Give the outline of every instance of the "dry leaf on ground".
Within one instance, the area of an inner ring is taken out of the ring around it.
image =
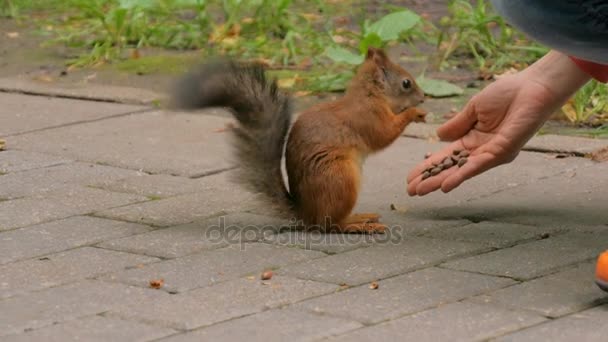
[[[160,278],[162,279],[158,279],[152,280],[149,282],[149,286],[152,288],[156,289],[160,289],[164,284],[164,279]]]

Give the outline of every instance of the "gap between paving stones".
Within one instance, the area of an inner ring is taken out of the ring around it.
[[[133,115],[142,114],[157,110],[154,108],[148,108],[144,108],[127,112],[108,116],[100,118],[88,120],[84,120],[73,122],[52,126],[15,133],[10,134],[2,136],[8,138],[28,134],[40,132],[48,130],[60,128],[73,126],[81,124],[92,123],[103,121],[109,119],[113,119]],[[32,152],[30,151],[16,149],[11,149],[13,150],[25,152]],[[49,153],[43,153],[52,156],[58,156],[53,154]]]
[[[564,315],[555,318],[551,317],[547,317],[540,315],[548,319],[544,321],[525,327],[508,332],[503,333],[505,334],[500,334],[491,338],[490,341],[494,341],[501,337],[507,336],[518,332],[530,329],[547,324],[550,324],[555,321],[558,321],[565,318],[576,315],[583,312],[602,306],[604,304],[600,303],[594,306],[582,309],[581,310]],[[531,311],[524,309],[520,309],[524,311],[529,312]]]
[[[587,259],[579,260],[572,263],[563,265],[550,270],[546,273],[541,274],[531,278],[522,279],[515,277],[511,277],[503,275],[489,274],[477,271],[469,270],[458,270],[458,271],[489,276],[499,277],[504,278],[510,279],[519,282],[526,282],[541,278],[555,274],[575,266],[582,263],[589,262],[594,262],[598,259],[596,257],[592,257]],[[496,249],[492,251],[485,251],[474,256],[480,255],[487,254],[494,252],[498,250],[509,249],[521,245],[534,242],[540,240],[532,240],[534,241],[529,241],[523,244],[520,244],[505,248]],[[443,262],[435,266],[442,269],[451,270],[455,270],[450,268],[442,266]]]
[[[159,101],[161,99],[144,101],[131,99],[132,98],[119,99],[109,96],[104,97],[96,96],[89,96],[85,95],[71,94],[60,88],[56,91],[46,91],[15,87],[16,88],[7,87],[0,84],[0,93],[13,94],[17,94],[41,97],[49,97],[61,99],[81,100],[85,101],[94,102],[112,103],[121,104],[142,105],[151,106]],[[138,88],[131,88],[136,90]],[[0,81],[4,81],[4,79],[0,80]]]

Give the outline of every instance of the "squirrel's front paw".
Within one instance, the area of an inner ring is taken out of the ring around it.
[[[426,122],[426,118],[427,112],[424,110],[419,108],[413,107],[412,108],[408,108],[403,114],[407,116],[410,120],[410,122]]]

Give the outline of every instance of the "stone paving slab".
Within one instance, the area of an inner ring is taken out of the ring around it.
[[[431,143],[421,140],[406,138],[401,138],[388,148],[380,153],[368,157],[364,165],[363,172],[362,190],[359,197],[359,201],[355,210],[365,212],[374,211],[380,208],[389,208],[390,204],[395,204],[400,207],[409,208],[410,213],[420,211],[432,211],[423,218],[430,219],[437,219],[433,212],[458,205],[508,189],[519,194],[519,186],[534,183],[538,180],[554,175],[563,174],[570,176],[579,169],[597,164],[584,158],[569,158],[557,159],[542,153],[522,152],[513,163],[498,167],[476,177],[474,181],[465,182],[460,187],[449,193],[445,194],[440,191],[421,197],[409,197],[406,192],[406,177],[410,170],[424,158],[424,154],[428,151],[434,152],[442,149],[447,144],[443,143]]]
[[[331,340],[332,341],[461,341],[484,341],[492,337],[542,322],[546,319],[530,313],[519,311],[513,311],[495,307],[467,302],[460,302],[446,305],[371,327],[360,329]]]
[[[72,188],[77,185],[86,186],[95,181],[111,181],[139,174],[134,171],[93,164],[83,163],[69,163],[66,164],[9,174],[0,177],[0,197],[10,199],[43,194],[49,192],[56,191],[67,188]]]
[[[287,309],[281,310],[272,310],[218,324],[189,333],[175,336],[161,340],[169,342],[204,341],[258,341],[262,342],[275,341],[316,341],[362,327],[360,323],[332,317],[321,316],[299,311]]]
[[[604,139],[595,139],[547,134],[545,135],[537,135],[530,140],[526,145],[525,149],[539,151],[565,153],[574,153],[582,155],[588,154],[606,147],[608,146],[608,140]]]
[[[118,305],[125,306],[137,306],[143,303],[154,302],[165,296],[171,296],[162,291],[129,286],[121,284],[87,280],[76,283],[60,286],[22,296],[0,300],[0,337],[22,333],[28,330],[36,329],[55,324],[73,320],[79,318],[103,313]]]
[[[560,341],[573,341],[582,340],[590,342],[596,342],[605,341],[608,334],[608,305],[604,305],[555,320],[502,337],[495,341],[538,341],[542,340],[559,342]]]
[[[482,222],[441,230],[435,230],[422,236],[433,238],[442,239],[453,241],[460,241],[481,243],[493,248],[504,248],[512,246],[519,243],[545,239],[557,233],[565,232],[565,230],[554,227],[548,227],[544,226],[540,227],[509,223],[505,223],[489,221]]]
[[[466,298],[514,284],[510,279],[447,270],[435,268],[429,268],[378,282],[379,286],[378,290],[372,290],[366,285],[341,291],[338,293],[306,301],[298,304],[293,307],[321,314],[351,319],[367,324],[373,324],[392,319]]]
[[[516,246],[445,263],[441,266],[453,269],[514,278],[519,279],[530,279],[553,272],[561,268],[595,258],[606,249],[606,239],[602,239],[603,234],[581,233],[567,233],[567,234],[527,243]]]
[[[5,342],[21,342],[36,341],[57,342],[80,341],[96,341],[100,342],[109,341],[119,341],[132,342],[141,341],[141,342],[154,340],[177,333],[173,329],[158,327],[137,322],[127,321],[99,316],[91,316],[84,318],[70,321],[53,325],[21,334],[5,336],[1,339]]]
[[[149,301],[136,306],[130,305],[121,305],[110,310],[109,315],[151,323],[182,330],[189,330],[264,311],[336,291],[337,286],[333,285],[285,277],[276,276],[268,281],[260,281],[257,277],[253,279],[234,279],[228,282],[187,292],[182,294],[168,295],[153,301]]]
[[[104,189],[109,191],[131,193],[149,197],[164,198],[185,194],[197,192],[210,192],[214,190],[212,182],[208,182],[208,177],[204,177],[195,179],[184,177],[161,174],[150,175],[143,173],[118,180],[98,180],[90,184],[92,186]]]
[[[0,299],[24,294],[29,292],[59,285],[87,278],[122,269],[159,261],[159,259],[150,257],[89,247],[83,247],[36,259],[27,260],[6,265],[0,267]]]
[[[608,187],[608,163],[593,163],[592,165],[578,168],[571,172],[538,180],[529,184],[499,192],[488,197],[471,201],[463,204],[434,208],[428,213],[434,217],[446,219],[455,219],[465,217],[479,217],[483,219],[542,226],[549,226],[573,229],[578,229],[584,226],[604,226],[608,219],[608,213],[605,209],[604,203],[608,200],[608,192],[604,190]]]
[[[76,125],[52,129],[13,137],[11,144],[22,150],[53,154],[82,161],[97,162],[109,165],[153,173],[163,173],[192,177],[232,167],[228,132],[219,133],[213,132],[226,126],[230,119],[210,115],[177,113],[154,111]]]
[[[143,104],[147,105],[154,104],[166,96],[149,90],[128,87],[107,85],[100,85],[88,83],[76,83],[72,84],[60,83],[55,82],[51,83],[38,82],[20,77],[8,77],[6,78],[0,78],[0,90],[6,92],[24,92],[29,94],[55,96],[55,97],[76,98],[86,100],[93,100],[97,102],[115,102],[122,103]],[[29,99],[35,96],[28,96]],[[67,99],[61,99],[63,102]]]
[[[32,152],[28,152],[13,150],[7,150],[0,153],[0,174],[16,172],[55,166],[72,162],[69,159]]]
[[[330,254],[336,254],[364,247],[371,246],[376,238],[383,237],[376,235],[342,234],[328,234],[312,231],[291,229],[269,234],[265,241],[274,244],[283,246],[296,247],[309,250],[315,250]]]
[[[257,278],[265,269],[273,269],[285,265],[292,264],[314,258],[323,257],[323,253],[292,248],[255,243],[253,244],[233,245],[223,248],[199,253],[179,258],[148,265],[144,267],[125,271],[110,275],[106,279],[144,287],[149,286],[149,281],[155,279],[164,279],[164,290],[171,292],[182,292],[197,288],[203,287],[248,275],[252,275]]]
[[[144,107],[120,104],[96,103],[85,101],[63,99],[41,96],[29,96],[17,94],[0,93],[0,127],[0,136],[5,136],[76,123],[96,120],[142,110]],[[52,143],[47,141],[42,143]],[[13,146],[18,145],[11,143]]]
[[[334,283],[339,284],[357,285],[393,276],[436,264],[451,258],[482,251],[487,248],[477,244],[453,241],[449,241],[421,238],[407,238],[397,244],[388,242],[372,246],[308,261],[300,264],[278,270],[279,273],[288,275],[303,279],[307,279]]]
[[[474,298],[477,303],[490,303],[517,309],[524,309],[537,312],[547,317],[557,317],[576,312],[592,307],[604,301],[608,301],[608,294],[600,290],[592,281],[595,269],[595,262],[591,263],[584,263],[554,274],[498,290],[494,292]]]
[[[236,184],[230,181],[231,172],[205,177],[203,182],[207,190],[203,192],[199,192],[146,202],[97,212],[97,216],[133,222],[148,224],[161,227],[166,227],[188,223],[237,211],[242,211],[254,208],[262,203],[257,202],[254,195],[243,190]]]
[[[90,217],[79,216],[0,233],[0,265],[24,259],[36,257],[86,245],[91,245],[106,240],[119,238],[148,231],[149,227],[135,224]]]
[[[109,192],[101,190],[81,187],[76,187],[47,194],[43,196],[30,197],[7,201],[0,202],[0,231],[24,227],[36,224],[68,217],[87,214],[96,211],[138,202],[146,201],[147,198],[136,195]]]
[[[264,240],[263,236],[271,233],[276,230],[281,222],[269,217],[243,213],[238,213],[230,215],[212,218],[202,221],[156,230],[151,232],[104,242],[99,247],[135,253],[156,256],[169,259],[192,254],[205,250],[221,248],[231,244],[260,241]]]

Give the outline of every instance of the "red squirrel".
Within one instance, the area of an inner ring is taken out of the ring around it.
[[[285,218],[297,218],[307,227],[319,227],[327,232],[358,233],[382,233],[387,227],[380,223],[378,214],[352,214],[360,189],[363,163],[368,154],[385,149],[396,140],[410,122],[424,122],[426,112],[415,107],[424,101],[424,94],[412,76],[404,69],[391,61],[381,49],[369,48],[365,60],[359,67],[344,96],[336,100],[318,104],[301,113],[290,129],[292,111],[288,95],[278,89],[276,80],[267,81],[263,66],[242,64],[231,61],[210,62],[181,79],[174,94],[174,102],[180,109],[196,109],[221,106],[230,108],[239,123],[231,130],[235,138],[234,145],[239,166],[235,180],[253,192],[258,193]],[[281,170],[281,161],[284,154],[289,188],[284,183]]]

